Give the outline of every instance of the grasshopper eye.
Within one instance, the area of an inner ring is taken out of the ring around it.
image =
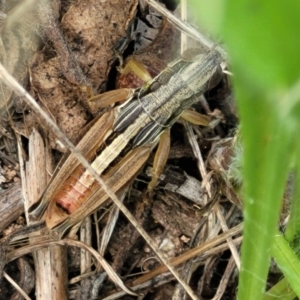
[[[150,92],[156,92],[154,91],[158,90],[158,88],[162,85],[158,82],[156,81],[152,81],[154,82],[150,85]]]

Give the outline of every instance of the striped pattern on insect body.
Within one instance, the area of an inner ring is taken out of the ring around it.
[[[128,100],[123,104],[116,107],[99,118],[79,143],[77,147],[90,162],[95,171],[101,176],[114,193],[118,193],[132,181],[146,162],[153,147],[156,146],[162,133],[172,126],[184,111],[197,101],[197,96],[203,94],[208,88],[213,76],[220,67],[222,59],[218,51],[212,50],[202,54],[184,56],[174,61],[163,71],[149,83],[136,90],[130,89],[115,90],[99,96],[104,99],[108,98],[114,101],[120,101],[120,97]],[[76,160],[75,155],[70,155],[55,175],[49,186],[43,195],[40,204],[33,212],[33,216],[40,217],[46,209],[46,223],[48,227],[54,229],[61,237],[68,228],[74,225],[93,212],[109,198],[92,176]]]

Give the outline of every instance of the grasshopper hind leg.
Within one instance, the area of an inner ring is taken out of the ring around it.
[[[170,149],[170,131],[169,129],[164,131],[160,137],[160,138],[157,150],[155,156],[153,164],[152,174],[152,178],[148,185],[146,195],[149,199],[153,197],[154,188],[157,186],[158,180],[163,171],[167,161],[169,155]]]

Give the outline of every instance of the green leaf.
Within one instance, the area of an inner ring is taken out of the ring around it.
[[[300,82],[300,57],[299,53],[300,45],[299,33],[300,23],[299,13],[300,9],[300,1],[284,1],[233,0],[229,1],[219,1],[220,7],[213,6],[211,10],[205,8],[210,4],[202,5],[203,1],[197,1],[198,9],[202,15],[208,14],[205,18],[205,24],[209,26],[222,37],[227,48],[233,73],[233,84],[240,115],[243,135],[244,155],[243,163],[245,204],[244,211],[245,222],[244,231],[244,241],[242,247],[242,264],[238,292],[238,299],[262,299],[266,283],[269,261],[277,225],[281,202],[289,169],[296,157],[299,161],[299,154],[295,153],[295,149],[299,149],[299,138],[300,104],[299,100]],[[216,11],[217,21],[211,11]],[[299,228],[299,223],[292,226]],[[300,171],[299,166],[296,173]],[[218,9],[222,10],[221,14]]]

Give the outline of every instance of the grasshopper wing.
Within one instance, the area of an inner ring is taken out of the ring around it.
[[[79,209],[70,214],[60,208],[55,202],[51,202],[46,215],[46,222],[48,227],[51,228],[55,227],[54,230],[60,238],[71,226],[73,226],[98,209],[100,205],[110,198],[98,184],[94,186],[94,192]],[[145,147],[136,148],[132,150],[114,166],[109,169],[109,170],[103,177],[106,184],[114,193],[117,193],[127,186],[134,179],[149,157],[151,151],[151,147]]]
[[[73,153],[63,158],[63,163],[60,163],[55,172],[49,185],[43,194],[39,203],[36,208],[31,208],[31,216],[35,219],[39,219],[42,215],[48,206],[53,196],[57,190],[61,188],[64,182],[75,170],[80,164]],[[113,124],[114,120],[114,111],[112,110],[106,113],[95,121],[93,125],[83,137],[77,146],[78,151],[79,151],[89,160],[90,158],[103,143],[107,135],[112,129]]]

